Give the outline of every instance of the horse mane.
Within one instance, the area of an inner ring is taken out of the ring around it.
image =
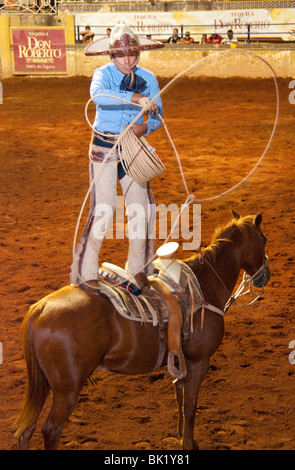
[[[215,230],[211,239],[210,245],[206,247],[201,250],[201,254],[194,254],[192,257],[185,261],[189,265],[196,262],[197,257],[201,266],[202,263],[201,257],[209,257],[209,261],[214,263],[217,255],[220,251],[221,247],[226,243],[233,243],[238,237],[243,240],[246,239],[249,232],[249,229],[253,224],[255,220],[255,216],[250,215],[239,219],[234,218],[226,224],[218,226]]]

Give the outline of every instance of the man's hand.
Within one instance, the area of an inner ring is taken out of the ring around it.
[[[131,101],[139,104],[142,108],[146,108],[145,113],[150,113],[156,116],[159,112],[159,109],[155,102],[151,101],[150,98],[145,95],[144,95],[137,93],[133,93]]]
[[[134,123],[131,127],[138,138],[139,137],[143,136],[147,131],[148,129],[147,123],[139,124]]]

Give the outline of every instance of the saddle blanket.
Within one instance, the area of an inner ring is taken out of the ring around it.
[[[122,287],[114,287],[106,281],[100,280],[98,290],[109,298],[115,308],[122,316],[134,321],[147,322],[151,322],[155,325],[157,325],[159,321],[159,315],[160,311],[164,322],[168,320],[168,310],[166,305],[160,294],[153,290],[145,287],[142,289],[140,295],[135,295],[129,290]]]
[[[168,322],[168,309],[166,303],[159,293],[152,288],[145,286],[140,290],[115,274],[100,269],[99,274],[98,291],[109,298],[115,308],[122,316],[134,321],[147,322],[151,322],[155,326],[161,321]],[[178,261],[181,266],[181,274],[179,283],[177,284],[169,277],[160,273],[154,275],[148,276],[149,281],[156,278],[163,281],[171,287],[181,306],[185,322],[190,320],[185,315],[186,311],[190,315],[199,309],[204,299],[198,280],[192,271],[185,263]]]

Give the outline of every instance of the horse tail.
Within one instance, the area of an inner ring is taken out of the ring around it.
[[[27,370],[27,386],[23,406],[21,411],[15,423],[15,428],[16,430],[14,436],[18,439],[21,437],[25,430],[35,424],[44,404],[50,388],[47,380],[38,362],[35,350],[33,335],[35,322],[42,312],[46,303],[43,299],[31,306],[23,321],[21,332],[22,337],[22,341]]]

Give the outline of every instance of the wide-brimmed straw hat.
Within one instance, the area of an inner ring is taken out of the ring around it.
[[[85,51],[86,56],[95,55],[99,55],[114,54],[128,52],[139,52],[145,50],[149,50],[164,47],[163,43],[148,38],[135,35],[131,28],[124,24],[119,24],[113,28],[110,37],[105,37],[97,40],[89,44]]]

